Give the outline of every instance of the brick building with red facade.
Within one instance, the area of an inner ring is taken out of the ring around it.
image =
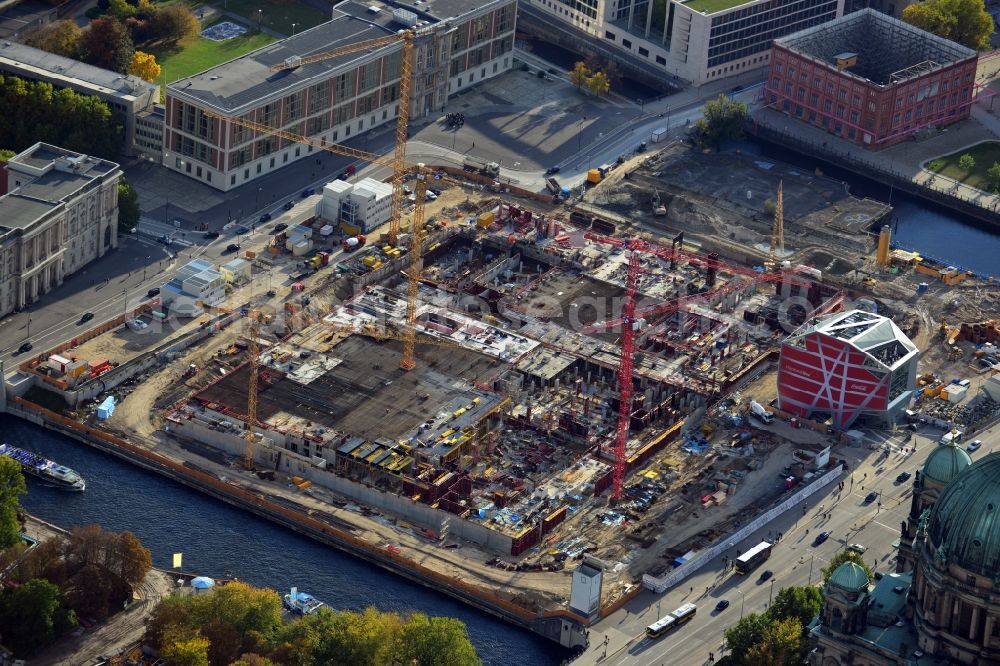
[[[774,41],[765,97],[772,108],[867,148],[877,150],[902,141],[921,129],[947,125],[968,117],[975,98],[975,80],[978,56],[975,51],[917,28],[872,9],[864,9]]]

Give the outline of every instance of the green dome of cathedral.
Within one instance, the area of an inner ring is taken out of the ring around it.
[[[945,564],[956,564],[972,572],[992,578],[1000,577],[1000,453],[993,453],[979,460],[959,473],[945,488],[931,511],[928,533],[928,539],[935,548],[938,560]]]
[[[864,568],[854,562],[848,561],[837,567],[832,574],[829,580],[829,584],[849,591],[855,592],[863,590],[868,586],[869,582],[868,575]]]
[[[970,456],[961,448],[953,444],[938,445],[926,460],[923,470],[924,476],[936,482],[947,484],[972,463]]]

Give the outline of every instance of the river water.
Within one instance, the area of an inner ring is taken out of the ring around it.
[[[353,557],[117,459],[58,434],[5,415],[0,415],[0,438],[9,443],[34,450],[81,473],[88,485],[84,493],[68,493],[38,485],[30,477],[23,504],[30,513],[66,528],[96,523],[111,531],[131,530],[152,552],[154,565],[169,569],[173,552],[183,552],[183,571],[223,578],[237,577],[255,585],[282,590],[294,585],[335,608],[359,610],[369,606],[401,613],[417,611],[433,615],[457,617],[464,622],[480,657],[487,664],[517,664],[521,666],[548,666],[557,664],[569,654],[556,644]]]

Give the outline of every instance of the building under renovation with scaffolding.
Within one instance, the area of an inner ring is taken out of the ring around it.
[[[772,108],[867,148],[878,149],[903,141],[918,131],[950,124],[968,117],[976,96],[977,53],[969,48],[919,29],[876,10],[864,9],[774,41],[766,94]]]
[[[666,478],[650,463],[678,433],[685,417],[754,376],[776,358],[773,330],[744,316],[745,309],[757,310],[792,285],[820,298],[804,267],[790,266],[773,273],[728,264],[685,247],[682,238],[669,245],[623,245],[620,241],[497,200],[455,215],[460,224],[430,232],[416,304],[416,368],[400,369],[408,298],[400,269],[409,258],[384,256],[385,266],[368,272],[377,281],[354,281],[354,295],[334,306],[320,305],[316,295],[285,305],[296,321],[262,342],[258,365],[256,437],[253,454],[258,469],[278,471],[305,487],[400,517],[434,540],[465,539],[497,555],[520,555],[544,543],[570,555],[601,538],[583,533],[583,524],[606,525],[638,520],[650,505],[648,485],[664,493]],[[244,345],[236,345],[219,357],[225,365],[166,415],[172,432],[237,455],[243,454],[249,366]],[[631,267],[640,266],[633,302],[636,316],[629,403],[621,410],[622,315]],[[621,501],[609,509],[606,491],[613,486],[616,459],[627,477]],[[367,247],[344,258],[346,281],[362,275]],[[627,415],[624,454],[617,456],[614,446],[622,412]],[[559,528],[576,519],[579,529]]]

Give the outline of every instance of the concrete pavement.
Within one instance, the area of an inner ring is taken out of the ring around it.
[[[940,432],[930,427],[913,437],[916,453],[893,452],[879,463],[876,453],[860,448],[838,448],[834,455],[850,460],[852,470],[844,475],[845,491],[837,493],[837,484],[830,485],[830,493],[818,493],[804,505],[805,512],[791,511],[735,547],[742,552],[779,531],[784,535],[774,546],[770,559],[745,578],[724,570],[721,560],[713,563],[659,597],[647,591],[590,629],[591,647],[573,664],[699,666],[706,663],[710,650],[718,657],[723,654],[723,631],[740,619],[741,614],[764,611],[772,598],[782,587],[815,584],[822,580],[822,570],[833,555],[856,542],[868,548],[863,557],[875,571],[888,572],[895,570],[893,542],[899,537],[900,524],[908,513],[913,479],[898,485],[894,479],[903,471],[913,474],[937,445]],[[688,601],[698,604],[695,620],[657,641],[645,638],[645,627]],[[978,434],[985,444],[974,459],[1000,449],[1000,424]],[[831,531],[830,539],[818,546],[812,545],[816,534],[822,531]],[[718,612],[713,610],[721,598],[730,601],[729,609]],[[864,497],[871,492],[879,492],[881,499],[866,505]],[[775,573],[767,583],[758,579],[764,569]],[[606,650],[603,637],[609,637]]]

